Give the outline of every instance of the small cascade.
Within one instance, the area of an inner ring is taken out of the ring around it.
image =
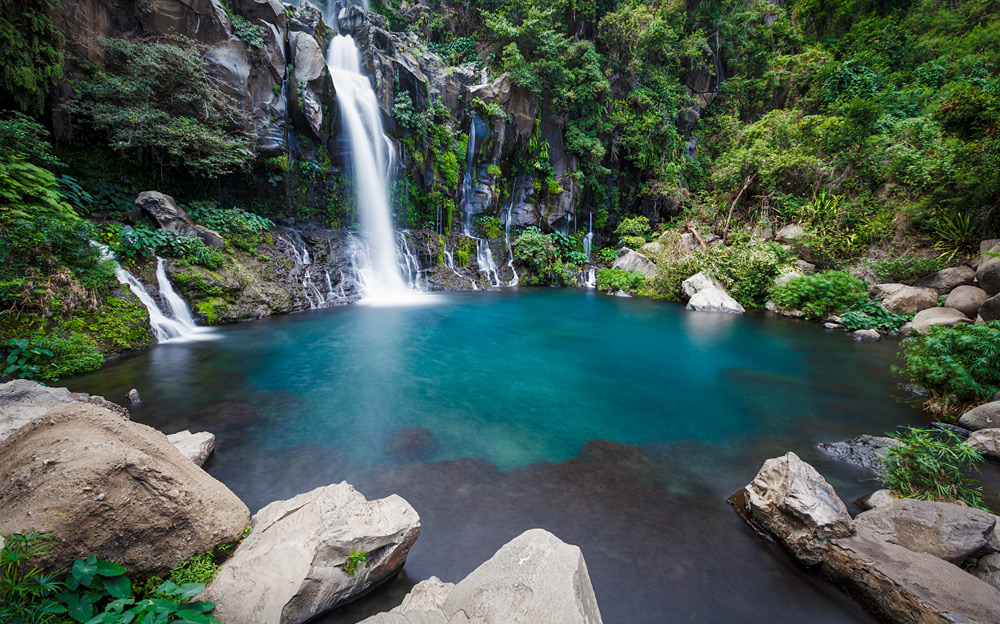
[[[587,270],[587,275],[585,283],[585,287],[592,289],[596,288],[596,272],[595,268],[591,267]]]
[[[583,249],[586,256],[587,262],[591,262],[591,255],[593,235],[592,226],[593,216],[592,211],[590,214],[588,230],[582,241],[583,245]]]
[[[455,267],[454,261],[453,252],[448,249],[443,240],[441,241],[442,247],[442,253],[446,267],[450,269],[457,277],[469,281],[473,290],[479,290],[477,285],[473,279],[459,273]],[[428,250],[430,252],[429,247]]]
[[[476,239],[477,245],[477,254],[476,258],[480,271],[486,275],[491,287],[502,287],[503,283],[500,278],[499,271],[493,259],[491,250],[488,241],[484,239]]]
[[[514,203],[513,192],[508,200],[505,212],[505,242],[508,252],[508,259],[507,266],[511,269],[512,277],[507,284],[508,287],[516,287],[519,283],[519,277],[514,268],[514,256],[510,239],[510,235],[512,220],[512,214]],[[515,180],[515,187],[516,189],[517,180]]]
[[[312,260],[308,251],[308,247],[298,231],[290,229],[284,230],[288,237],[287,240],[288,245],[300,265],[305,266],[312,264]]]
[[[485,66],[481,71],[480,76],[480,85],[484,85],[488,84],[488,70]]]
[[[396,232],[397,250],[397,255],[402,258],[402,265],[404,268],[404,278],[411,289],[418,290],[422,290],[421,277],[421,270],[419,265],[419,261],[415,253],[410,249],[406,231]]]
[[[302,283],[304,294],[310,306],[310,309],[315,309],[327,302],[327,298],[323,295],[312,279],[312,273],[310,269],[306,269]]]
[[[151,329],[158,343],[211,339],[215,338],[211,329],[197,326],[186,303],[174,290],[165,272],[165,261],[161,258],[157,258],[156,278],[166,312],[136,277],[119,265],[108,247],[96,243],[92,243],[100,249],[104,259],[115,260],[115,274],[119,282],[127,287],[140,301],[148,311]]]

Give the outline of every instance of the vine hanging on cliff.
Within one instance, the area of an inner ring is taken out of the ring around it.
[[[0,0],[0,87],[3,91],[0,104],[6,105],[8,101],[24,111],[41,112],[49,92],[62,76],[63,53],[58,49],[64,38],[53,24],[50,15],[59,3],[55,0]]]

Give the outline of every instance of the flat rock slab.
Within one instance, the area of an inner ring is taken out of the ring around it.
[[[821,443],[816,446],[834,457],[863,467],[877,474],[883,474],[885,470],[882,459],[886,456],[888,448],[902,445],[899,441],[889,437],[881,436],[873,436],[864,434],[843,442]]]
[[[954,565],[928,554],[914,552],[903,547],[859,535],[831,540],[822,567],[824,572],[841,584],[878,614],[893,622],[921,624],[943,624],[959,622],[971,624],[995,624],[1000,621],[1000,591]]]
[[[216,439],[212,433],[206,432],[201,432],[193,433],[188,430],[184,430],[167,436],[168,441],[181,451],[181,453],[193,461],[196,465],[201,466],[205,463],[215,447]]]
[[[902,546],[912,551],[926,553],[958,565],[970,558],[985,554],[990,550],[988,539],[996,524],[996,517],[988,512],[956,504],[908,499],[901,499],[860,514],[853,521],[858,535],[864,536]]]
[[[376,615],[363,621],[364,624],[595,624],[601,624],[602,620],[582,553],[578,547],[566,544],[550,533],[541,529],[531,529],[505,545],[491,558],[455,586],[430,580],[418,584],[399,607],[389,613]]]
[[[363,595],[389,578],[401,568],[420,531],[420,522],[416,511],[401,497],[394,495],[371,502],[345,482],[319,488],[287,500],[271,503],[255,514],[251,522],[252,531],[222,566],[216,578],[197,599],[216,602],[215,615],[223,622],[243,624],[298,624]],[[356,552],[367,553],[367,561],[349,575],[345,569],[350,555]]]

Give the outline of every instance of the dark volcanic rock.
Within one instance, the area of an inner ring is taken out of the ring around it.
[[[836,458],[861,466],[878,474],[884,473],[884,469],[881,458],[885,457],[887,448],[901,445],[898,441],[888,437],[880,436],[861,435],[846,441],[827,443],[820,443],[818,447]]]

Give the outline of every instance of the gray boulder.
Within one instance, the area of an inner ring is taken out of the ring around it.
[[[890,505],[899,499],[887,489],[881,489],[863,497],[857,501],[858,506],[864,510],[877,509],[885,506]]]
[[[356,599],[389,578],[401,568],[420,531],[419,516],[405,500],[396,495],[369,502],[347,482],[318,488],[288,500],[274,502],[260,510],[251,521],[252,531],[222,566],[216,578],[198,598],[216,603],[215,615],[222,621],[244,624],[295,624],[307,621],[328,610]],[[351,575],[344,569],[352,553],[367,553],[367,560]]]
[[[238,542],[249,520],[249,510],[231,491],[184,457],[160,432],[92,403],[75,402],[57,407],[25,424],[0,444],[0,528],[9,533],[38,529],[54,534],[59,540],[39,563],[48,569],[69,569],[75,559],[93,554],[101,559],[115,561],[137,574],[156,573],[171,569],[184,560],[221,545]]]
[[[930,288],[935,290],[939,295],[944,296],[951,292],[957,287],[973,285],[977,273],[972,268],[964,265],[947,268],[917,280],[914,284],[915,287]]]
[[[974,432],[966,439],[966,444],[979,451],[987,459],[994,461],[1000,461],[1000,428],[986,428]]]
[[[1000,293],[984,301],[981,305],[978,311],[978,316],[984,321],[1000,320]]]
[[[968,572],[977,578],[994,587],[1000,589],[1000,553],[991,553],[981,557],[968,567]]]
[[[791,271],[782,274],[778,276],[772,281],[775,286],[780,286],[798,278],[803,277],[802,273],[795,271]]]
[[[936,307],[938,302],[938,292],[930,288],[921,288],[899,284],[877,284],[871,288],[871,294],[873,299],[881,302],[886,309],[897,314],[909,314]]]
[[[180,236],[201,238],[207,246],[217,249],[223,248],[225,244],[224,240],[218,233],[203,226],[195,224],[189,215],[177,206],[173,198],[156,191],[146,191],[139,194],[135,202],[149,218],[158,224],[161,229],[173,232]]]
[[[834,457],[863,467],[877,474],[883,474],[885,470],[882,460],[886,455],[888,448],[902,445],[899,441],[889,437],[864,434],[843,442],[821,443],[817,446]]]
[[[983,245],[981,245],[982,255],[976,274],[976,278],[979,286],[991,296],[1000,294],[1000,258],[989,254],[1000,253],[1000,243],[993,241],[984,241]]]
[[[803,273],[811,273],[816,270],[816,266],[813,264],[801,259],[797,259],[793,262],[798,268],[799,271]]]
[[[167,438],[179,451],[200,467],[207,461],[208,457],[214,449],[216,440],[215,436],[208,432],[191,433],[188,429],[177,433],[168,435]]]
[[[804,564],[816,564],[822,560],[830,539],[851,535],[853,531],[852,521],[846,507],[834,490],[813,467],[799,458],[795,453],[789,452],[784,456],[767,460],[751,483],[733,500],[742,513],[772,535]]]
[[[957,504],[926,501],[906,498],[860,514],[853,520],[857,534],[898,545],[913,551],[926,553],[960,566],[966,559],[988,553],[990,548],[987,539],[995,527],[996,517],[987,512]]]
[[[656,265],[647,257],[627,247],[623,247],[614,263],[612,268],[628,271],[637,271],[643,273],[647,278],[651,278],[655,275],[656,269]]]
[[[713,279],[709,277],[702,271],[682,282],[682,291],[689,299],[686,308],[695,311],[731,313],[740,315],[746,311],[736,300],[729,296],[721,286]]]
[[[778,231],[776,235],[777,242],[788,243],[793,243],[808,236],[808,234],[801,225],[795,224],[791,224],[785,226]]]
[[[532,529],[522,534],[504,546],[491,558],[454,586],[432,579],[419,583],[395,610],[363,620],[363,624],[543,624],[600,624],[602,619],[582,553],[578,547],[566,544],[550,533],[540,529]]]
[[[963,323],[972,323],[971,319],[958,310],[946,307],[935,307],[918,312],[911,321],[904,326],[904,329],[908,329],[920,333],[924,333],[928,331],[931,326],[938,325],[951,326]]]
[[[980,307],[989,297],[987,293],[980,288],[969,285],[961,285],[950,292],[947,297],[945,303],[945,308],[952,308],[960,311],[966,316],[970,318],[974,318],[978,315]]]
[[[861,535],[831,539],[822,570],[835,581],[844,586],[880,616],[891,622],[904,622],[918,624],[944,624],[950,622],[962,622],[966,624],[995,624],[1000,621],[1000,591],[954,565],[932,555],[912,551],[900,546]]]
[[[71,393],[65,388],[54,388],[45,386],[33,381],[20,379],[0,384],[0,443],[7,438],[23,425],[55,408],[77,402],[97,405],[128,419],[128,412],[123,408],[107,401],[101,397],[96,397],[81,393]]]
[[[1000,401],[993,401],[979,406],[963,414],[959,419],[959,424],[963,427],[970,430],[975,431],[983,429],[1000,428]]]

